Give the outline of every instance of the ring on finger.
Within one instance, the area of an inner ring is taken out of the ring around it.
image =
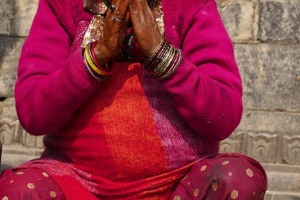
[[[124,19],[120,19],[115,16],[113,17],[113,21],[122,22],[123,20]]]
[[[103,0],[104,4],[112,11],[114,11],[116,7],[116,5],[112,4],[113,3],[109,0]]]
[[[116,7],[116,5],[112,4],[111,3],[111,8],[110,6],[111,11],[115,11]]]

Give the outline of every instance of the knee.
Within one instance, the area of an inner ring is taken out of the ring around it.
[[[34,200],[39,198],[33,198],[37,195],[36,192],[36,184],[29,180],[29,177],[26,176],[23,171],[19,171],[15,172],[12,170],[6,170],[2,175],[0,181],[0,199],[8,200],[13,199],[17,200],[22,199],[32,199]]]
[[[24,169],[25,170],[18,170],[16,171],[12,170],[8,170],[4,172],[1,176],[0,181],[0,199],[9,200],[13,199],[14,200],[28,199],[32,200],[49,199],[53,198],[58,199],[64,199],[62,192],[53,180],[43,170],[37,169],[28,170]]]
[[[247,159],[243,157],[225,156],[227,157],[219,156],[217,157],[209,158],[202,161],[193,166],[191,170],[186,177],[180,183],[177,191],[181,190],[187,193],[189,193],[185,195],[198,197],[205,199],[221,199],[219,200],[228,199],[262,200],[267,188],[267,181],[265,173],[262,167],[257,162],[252,159]]]
[[[231,157],[218,157],[216,160],[214,165],[211,169],[212,178],[211,187],[215,189],[219,186],[221,191],[225,192],[231,199],[236,199],[239,197],[246,200],[253,200],[257,199],[262,200],[267,189],[267,179],[266,174],[264,170],[258,162],[253,159],[244,156],[238,157],[235,156]]]
[[[258,191],[265,192],[267,189],[267,179],[266,174],[264,170],[260,164],[256,161],[254,159],[243,156],[239,157],[221,157],[220,164],[216,165],[217,171],[216,175],[220,180],[224,184],[228,187],[234,187],[243,189],[246,192],[250,192],[254,194],[258,194]]]

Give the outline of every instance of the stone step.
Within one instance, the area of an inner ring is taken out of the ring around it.
[[[269,186],[268,188],[270,192],[275,192],[273,191],[280,192],[300,193],[300,173],[298,173],[282,172],[284,171],[278,172],[267,171],[268,176]]]
[[[2,150],[2,154],[1,165],[0,171],[10,167],[17,166],[29,160],[31,160],[39,157],[42,151],[42,149],[38,148],[31,148],[25,147],[21,145],[4,145]]]
[[[300,200],[300,192],[293,192],[295,193],[289,192],[284,192],[272,191],[268,191],[265,196],[264,200]]]

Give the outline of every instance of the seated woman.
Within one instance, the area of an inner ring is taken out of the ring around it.
[[[86,0],[41,0],[28,38],[23,47],[19,65],[15,94],[17,111],[21,124],[32,135],[45,135],[44,139],[45,149],[41,158],[27,162],[16,168],[7,170],[0,177],[0,200],[37,199],[68,199],[72,200],[121,199],[197,199],[220,200],[227,199],[262,200],[267,187],[265,171],[258,162],[248,157],[238,154],[218,154],[220,141],[228,137],[240,122],[242,111],[242,89],[240,77],[233,53],[233,47],[221,20],[214,0],[116,0],[110,1]]]

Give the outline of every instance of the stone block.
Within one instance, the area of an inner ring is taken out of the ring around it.
[[[221,143],[220,149],[220,152],[238,152],[242,153],[243,151],[243,139],[244,133],[240,132],[236,132],[238,133],[231,134],[233,135],[231,136],[225,140],[224,139]]]
[[[14,121],[11,120],[6,118],[6,119],[0,121],[0,139],[2,140],[5,145],[18,144],[22,145],[25,147],[43,148],[43,136],[35,136],[31,135],[24,130],[20,124],[18,120]]]
[[[24,134],[24,138],[23,143],[25,147],[35,147],[36,143],[36,137],[29,134]]]
[[[6,119],[1,119],[0,124],[0,137],[4,144],[8,144],[19,143],[19,139],[20,133],[22,130],[17,121],[12,121],[11,119],[5,118]]]
[[[300,165],[290,165],[286,164],[272,163],[262,163],[263,166],[266,171],[271,172],[285,172],[297,174],[300,174]]]
[[[41,149],[45,148],[44,147],[43,138],[45,137],[41,136],[37,136],[36,139],[36,143],[35,147]]]
[[[35,136],[31,135],[24,130],[18,120],[14,121],[8,118],[5,118],[0,120],[0,138],[3,142],[6,145],[10,145],[17,144],[21,145],[25,147],[40,148],[40,149],[44,147],[43,144],[43,136]]]
[[[24,39],[20,38],[6,37],[1,37],[0,44],[0,97],[5,98],[14,96],[14,87],[16,79],[17,68],[20,54],[21,48],[24,42]]]
[[[275,164],[266,164],[264,163],[262,164],[265,169],[267,173],[268,179],[268,190],[264,199],[265,200],[300,200],[300,187],[300,165]]]
[[[225,144],[225,148],[248,155],[263,163],[277,163],[292,165],[299,165],[300,161],[300,135],[299,137],[300,129],[299,125],[300,123],[300,113],[271,112],[245,110],[240,124],[232,135],[220,144]],[[230,144],[235,144],[236,148],[231,147]],[[221,146],[221,151],[223,151],[224,147]]]
[[[5,70],[0,70],[0,97],[2,98],[13,97],[14,95],[14,88],[16,80],[16,74],[15,70],[7,69],[3,69]]]
[[[27,147],[43,148],[42,136],[32,136],[27,133],[22,127],[19,121],[18,120],[15,108],[15,102],[14,98],[8,98],[3,101],[0,101],[0,140],[2,140],[5,145],[20,144]]]
[[[260,0],[259,5],[259,14],[260,12],[259,24],[258,39],[265,42],[269,42],[294,43],[300,43],[300,0]]]
[[[264,200],[300,200],[300,194],[299,192],[295,193],[285,192],[275,192],[277,191],[273,192],[267,191],[266,195],[265,196]]]
[[[295,135],[293,136],[284,136],[283,139],[283,162],[286,163],[294,165],[300,165],[300,137],[299,135]],[[299,180],[299,187],[300,187],[300,178]],[[299,188],[299,192],[300,192],[300,188]]]
[[[1,139],[0,141],[0,165],[1,167],[1,163],[2,153],[2,144],[3,146]]]
[[[294,193],[299,192],[300,194],[300,173],[294,173],[284,172],[286,173],[278,172],[274,172],[270,171],[272,172],[267,172],[268,177],[268,181],[272,183],[277,183],[275,184],[269,184],[269,188],[268,186],[269,191],[273,191],[290,192]]]
[[[16,139],[16,135],[18,135],[19,129],[17,122],[16,124],[17,118],[15,108],[14,100],[13,98],[9,98],[2,101],[0,103],[0,138],[4,144],[9,144],[13,143]]]
[[[242,132],[238,131],[233,133],[230,137],[221,142],[220,152],[235,152],[245,154],[249,156],[254,158],[263,163],[277,163],[280,158],[281,152],[279,151],[283,148],[280,148],[281,144],[281,139],[280,141],[281,136],[277,134],[260,133],[248,132]],[[290,149],[285,152],[288,154]]]
[[[26,147],[36,147],[37,145],[37,136],[34,136],[29,134],[25,132],[24,131],[24,135],[22,144]]]
[[[16,121],[17,120],[17,116],[15,106],[15,99],[13,98],[8,98],[2,101],[0,101],[0,120],[2,120],[6,118],[10,118],[12,121]]]
[[[277,151],[279,144],[278,140],[278,136],[277,134],[257,133],[251,133],[247,134],[247,138],[248,136],[246,148],[244,150],[247,155],[256,159],[261,162],[266,163],[276,163],[278,159],[278,149]]]
[[[300,45],[270,45],[264,44],[258,45],[244,44],[246,45],[238,44],[235,47],[236,58],[242,77],[244,89],[243,93],[244,105],[245,109],[260,110],[273,111],[300,112],[300,79],[299,81],[300,69],[299,65],[300,61]]]
[[[12,0],[8,1],[0,1],[0,35],[26,36],[27,36],[30,29],[33,18],[37,9],[38,4],[38,0]]]
[[[232,40],[236,43],[253,42],[257,42],[258,22],[258,5],[257,0],[249,0],[245,1],[237,0],[218,0],[218,5],[221,16],[225,26]]]
[[[300,165],[300,136],[297,135],[289,136],[276,133],[244,132],[238,132],[233,133],[230,137],[221,142],[220,152],[236,152],[248,155],[248,156],[252,157],[265,164],[282,164],[290,166],[295,166]],[[272,170],[274,169],[269,166],[269,169]],[[289,169],[290,173],[293,169]],[[299,173],[300,173],[300,168],[298,169]]]
[[[28,148],[21,145],[4,145],[3,147],[2,164],[8,167],[4,167],[6,168],[14,166],[17,166],[29,160],[34,159],[40,157],[41,153],[42,153],[42,149],[34,148]]]
[[[300,113],[273,112],[269,112],[249,110],[245,110],[243,114],[242,120],[236,131],[245,132],[256,133],[254,132],[261,133],[273,133],[278,134],[282,136],[284,135],[289,136],[299,135],[300,133]]]

